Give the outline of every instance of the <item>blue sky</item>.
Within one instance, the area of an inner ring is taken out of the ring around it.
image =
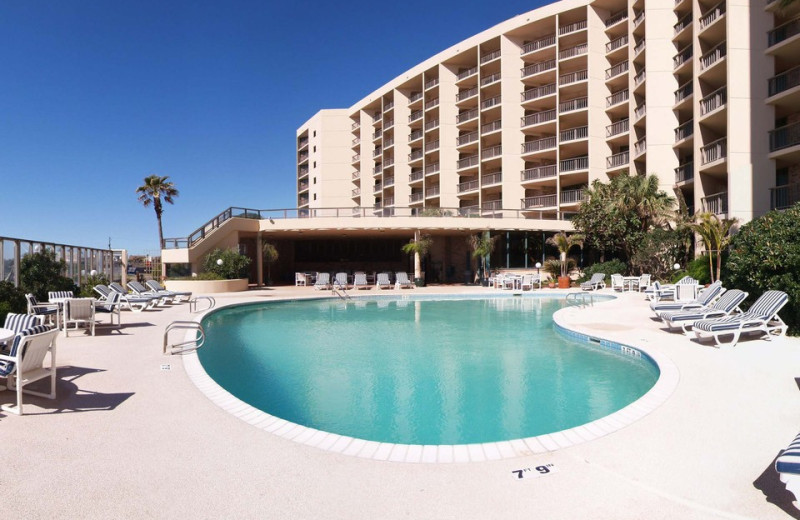
[[[0,62],[4,68],[0,89],[0,235],[94,247],[126,248],[133,254],[157,254],[157,228],[154,210],[141,206],[134,192],[148,174],[168,175],[181,193],[174,205],[165,207],[164,237],[184,237],[230,205],[260,209],[294,207],[295,196],[294,143],[295,129],[321,108],[345,108],[418,63],[460,41],[509,18],[538,7],[542,3],[507,0],[503,2],[423,1],[410,0],[389,5],[359,0],[346,2],[171,1],[0,0]]]

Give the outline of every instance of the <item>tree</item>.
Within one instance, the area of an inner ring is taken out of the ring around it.
[[[480,258],[481,262],[481,277],[484,281],[487,279],[486,272],[486,259],[494,250],[495,244],[499,236],[491,237],[488,231],[482,233],[470,236],[468,240],[469,247],[471,248],[473,258]]]
[[[407,254],[414,254],[414,262],[415,268],[414,275],[417,280],[422,279],[421,258],[425,256],[431,248],[433,241],[432,237],[428,234],[420,235],[419,231],[417,231],[414,238],[407,244],[402,247],[402,251]]]
[[[731,233],[732,228],[738,223],[738,219],[720,219],[716,215],[709,212],[701,212],[696,215],[697,221],[689,227],[701,237],[708,253],[711,278],[712,283],[716,280],[720,279],[722,263],[722,253],[728,246],[732,238]],[[716,254],[716,279],[713,265],[713,259]]]
[[[567,255],[570,249],[575,246],[579,246],[582,247],[584,242],[584,236],[580,234],[567,235],[563,232],[559,232],[546,240],[547,243],[554,246],[559,250],[560,256],[560,265],[561,277],[566,277],[568,274],[568,268]]]
[[[213,273],[224,279],[228,279],[247,278],[247,268],[251,262],[250,258],[245,255],[241,254],[234,248],[224,250],[216,248],[204,258],[203,267],[204,271]]]
[[[49,291],[72,291],[76,293],[78,289],[72,279],[62,275],[66,270],[66,262],[62,259],[57,261],[55,251],[49,250],[28,254],[23,257],[20,262],[20,287],[24,292],[33,294],[39,301],[47,301]]]
[[[138,195],[138,199],[146,208],[152,204],[157,217],[159,237],[159,248],[163,247],[162,215],[164,210],[163,206],[163,202],[174,204],[173,199],[180,194],[172,182],[168,181],[169,176],[164,176],[150,175],[144,179],[144,184],[135,190]]]
[[[279,254],[276,247],[272,244],[266,241],[262,241],[262,254],[263,260],[267,265],[267,283],[269,284],[271,279],[270,268],[271,264],[277,261],[279,257]]]

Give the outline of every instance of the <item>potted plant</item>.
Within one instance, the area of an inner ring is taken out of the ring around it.
[[[432,246],[433,240],[429,234],[422,235],[417,231],[414,238],[407,244],[402,247],[403,252],[407,254],[414,254],[414,282],[417,287],[421,287],[425,285],[424,279],[422,275],[421,260],[428,252]]]
[[[542,270],[549,275],[549,279],[548,286],[551,288],[556,288],[556,280],[560,280],[562,269],[562,262],[558,259],[551,259],[546,261],[542,266]],[[576,266],[575,262],[572,258],[567,258],[567,268],[566,266],[568,272]],[[558,288],[564,288],[559,284]]]
[[[275,246],[268,242],[264,241],[262,244],[262,257],[263,261],[267,266],[267,277],[265,281],[265,285],[271,285],[271,277],[270,268],[271,264],[277,261],[279,256],[278,252]]]
[[[473,258],[480,258],[481,282],[481,286],[488,286],[487,265],[487,258],[490,256],[494,249],[498,236],[491,237],[488,231],[482,233],[470,236],[468,242],[471,249]]]
[[[560,273],[558,276],[558,288],[570,288],[570,279],[568,275],[571,264],[567,260],[567,255],[570,249],[574,246],[582,246],[584,238],[582,234],[573,234],[568,236],[563,232],[559,232],[547,239],[547,243],[554,246],[558,249],[560,256]]]

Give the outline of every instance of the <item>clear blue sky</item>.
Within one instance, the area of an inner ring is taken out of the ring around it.
[[[409,0],[392,5],[360,0],[341,2],[198,1],[0,0],[0,62],[3,68],[0,92],[0,235],[94,247],[126,248],[133,254],[158,253],[156,215],[138,202],[134,191],[148,174],[168,175],[181,193],[173,205],[165,206],[164,237],[184,237],[229,205],[261,209],[295,206],[295,129],[321,108],[345,108],[418,63],[472,35],[544,3],[507,0],[502,2],[424,1]]]

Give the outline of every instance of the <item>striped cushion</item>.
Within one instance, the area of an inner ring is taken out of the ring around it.
[[[667,322],[686,321],[694,321],[703,319],[710,309],[698,309],[683,311],[679,311],[665,312],[660,315],[661,319]]]
[[[765,319],[770,319],[781,308],[788,302],[788,296],[785,292],[774,290],[770,290],[765,293],[749,308],[747,313],[762,317]]]
[[[51,301],[55,298],[73,298],[74,294],[73,295],[73,291],[52,291],[48,292],[49,301]]]
[[[95,312],[114,312],[116,304],[120,301],[121,297],[119,293],[114,292],[109,294],[107,298],[104,302],[95,304]],[[150,301],[148,299],[144,301]]]
[[[662,313],[661,318],[665,321],[675,322],[676,321],[692,321],[704,319],[704,316],[711,312],[720,312],[725,314],[729,314],[747,297],[747,293],[739,290],[732,290],[727,292],[716,302],[713,305],[697,309],[693,309],[684,311],[678,311]]]
[[[779,473],[785,473],[800,474],[800,434],[798,434],[781,455],[776,459],[775,468]]]
[[[24,314],[9,313],[6,318],[3,328],[9,329],[17,333],[40,324],[40,320],[37,316]]]
[[[49,331],[52,327],[48,325],[36,325],[18,332],[14,339],[13,343],[10,350],[9,356],[13,357],[17,357],[17,351],[21,342],[22,337],[33,335]],[[15,362],[6,360],[0,360],[0,377],[8,377],[14,370],[16,365]]]
[[[772,318],[788,301],[788,295],[781,291],[770,290],[763,294],[746,313],[739,315],[722,318],[714,320],[705,320],[694,323],[695,330],[700,330],[706,332],[714,332],[740,329],[738,328],[747,329],[760,326],[766,321]]]

